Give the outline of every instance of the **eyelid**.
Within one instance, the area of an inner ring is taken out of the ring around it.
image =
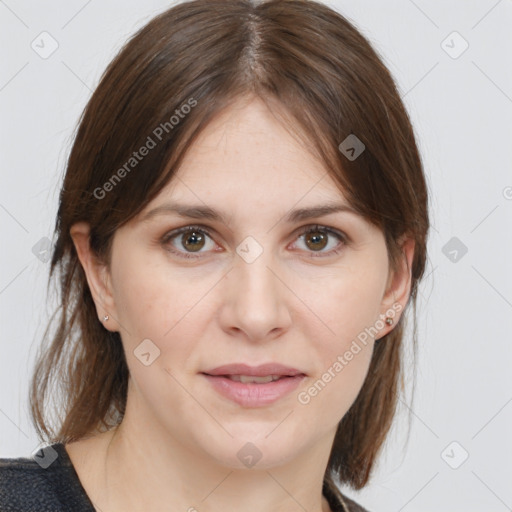
[[[335,228],[326,225],[318,224],[312,224],[304,226],[297,229],[294,233],[294,235],[303,235],[312,232],[320,231],[321,232],[326,232],[329,234],[334,235],[340,238],[340,240],[345,241],[347,244],[349,241],[349,237],[343,232]]]
[[[350,244],[350,238],[343,232],[335,228],[329,226],[318,224],[310,224],[300,227],[293,234],[295,242],[300,237],[311,232],[323,232],[329,235],[337,237],[343,246]],[[167,245],[171,240],[182,234],[187,232],[198,231],[207,236],[214,241],[212,234],[216,231],[211,228],[200,224],[190,224],[179,228],[174,229],[168,232],[162,237],[160,241],[163,245]],[[197,259],[203,257],[201,254],[207,254],[208,252],[204,252],[198,251],[197,253],[177,250],[173,247],[172,249],[166,249],[170,252],[186,259]],[[317,251],[307,251],[311,257],[327,257],[338,253],[341,249],[338,247],[327,252]]]

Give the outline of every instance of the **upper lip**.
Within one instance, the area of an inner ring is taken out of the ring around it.
[[[251,366],[241,363],[235,363],[221,366],[202,372],[208,375],[216,376],[223,375],[234,375],[257,376],[265,376],[272,375],[289,376],[304,375],[304,372],[294,368],[275,363],[269,363],[256,366]]]

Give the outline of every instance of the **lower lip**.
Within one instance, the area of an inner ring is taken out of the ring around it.
[[[244,383],[235,381],[223,376],[214,376],[202,374],[211,384],[218,393],[244,407],[261,407],[272,403],[282,398],[296,389],[305,377],[303,374],[291,377],[285,377],[278,380],[267,383]]]

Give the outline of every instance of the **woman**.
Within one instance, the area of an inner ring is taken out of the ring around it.
[[[172,510],[358,511],[364,509],[339,491],[337,482],[359,489],[366,485],[394,415],[402,369],[401,352],[406,310],[415,305],[417,287],[425,268],[428,226],[427,189],[412,127],[389,72],[364,37],[338,13],[313,1],[197,0],[176,5],[147,24],[125,46],[109,66],[83,114],[70,155],[60,197],[51,275],[59,279],[61,302],[55,326],[46,332],[50,345],[41,351],[32,381],[31,402],[34,425],[46,447],[29,459],[3,459],[0,466],[0,503],[2,510],[54,510],[149,511]],[[54,385],[62,395],[58,421],[52,423],[46,402]]]

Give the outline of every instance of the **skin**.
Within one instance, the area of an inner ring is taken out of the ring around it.
[[[413,244],[409,239],[403,246],[403,266],[397,273],[391,274],[383,233],[357,214],[344,211],[288,224],[283,218],[291,209],[347,201],[320,163],[276,119],[261,101],[253,98],[228,109],[211,122],[188,153],[178,174],[138,216],[115,233],[109,267],[99,263],[89,249],[87,224],[78,223],[70,230],[101,319],[108,313],[105,329],[120,331],[130,373],[126,414],[120,427],[65,446],[88,495],[101,512],[153,510],[248,511],[330,511],[322,492],[322,483],[337,425],[358,395],[366,376],[374,344],[373,338],[308,404],[300,404],[297,393],[308,389],[347,350],[360,332],[376,323],[395,303],[405,307],[410,291]],[[243,407],[219,395],[199,372],[236,361],[254,365],[277,361],[308,374],[299,389],[272,404],[259,408]],[[169,212],[142,219],[147,212],[170,201],[211,207],[225,212],[227,222],[183,218]],[[209,231],[199,252],[188,251],[198,259],[187,259],[169,251],[187,254],[181,234],[163,243],[162,238],[176,228],[199,224]],[[317,224],[339,230],[350,238],[346,245],[333,234],[323,243],[302,234],[301,229]],[[147,367],[133,353],[143,339],[151,339],[161,354]],[[264,251],[249,264],[235,250],[247,236],[253,237]],[[237,451],[251,441],[263,456],[250,470],[237,458]],[[385,324],[376,337],[381,338],[394,327]]]

